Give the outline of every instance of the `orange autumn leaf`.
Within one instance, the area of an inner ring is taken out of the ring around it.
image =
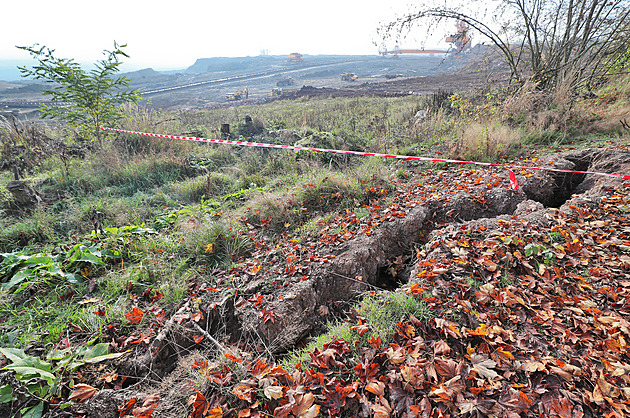
[[[197,334],[199,335],[194,335],[193,338],[194,342],[198,344],[199,343],[206,337],[202,334]]]
[[[224,354],[226,358],[233,361],[237,363],[241,363],[243,361],[242,358],[237,357],[234,355],[228,352]]]
[[[270,368],[268,364],[261,361],[257,361],[252,368],[251,372],[252,376],[258,379],[262,378],[268,374],[270,370]]]
[[[417,296],[422,295],[424,291],[420,285],[416,283],[415,283],[411,285],[409,290],[413,296]]]
[[[296,404],[292,411],[297,418],[315,418],[319,414],[320,406],[316,404],[314,406],[314,396],[311,392],[303,394],[298,394],[294,395],[294,397]]]
[[[264,388],[263,392],[265,396],[269,399],[278,399],[282,398],[284,393],[283,388],[282,386],[277,386],[271,385]]]
[[[239,384],[233,388],[232,393],[238,397],[240,399],[247,401],[251,403],[256,395],[251,386],[244,384]]]
[[[487,327],[485,324],[481,324],[474,330],[467,330],[467,332],[471,335],[476,335],[483,336],[488,334]]]
[[[135,405],[137,401],[137,398],[131,398],[125,403],[118,406],[118,410],[120,418],[121,417],[123,417],[129,413]]]
[[[221,407],[217,407],[217,408],[210,409],[208,412],[208,415],[204,418],[222,418],[223,416],[223,411]]]
[[[147,405],[145,405],[146,401],[144,402],[142,407],[139,407],[135,408],[131,411],[131,415],[135,418],[154,418],[152,414],[158,406],[158,402]]]
[[[384,395],[385,385],[383,382],[379,381],[370,381],[366,386],[366,390],[378,396],[382,396]]]
[[[139,309],[136,306],[132,311],[125,313],[125,316],[131,324],[137,324],[141,322],[144,316],[144,312]]]
[[[479,395],[479,393],[484,392],[482,391],[486,388],[484,387],[472,387],[468,390],[475,395]]]
[[[359,336],[363,336],[365,334],[369,331],[369,326],[364,324],[360,324],[352,327],[351,328],[351,329],[356,330],[359,335]]]
[[[435,356],[440,355],[447,355],[452,351],[448,344],[443,340],[440,340],[433,343],[432,346],[434,353]]]
[[[368,340],[368,345],[369,343],[370,347],[377,349],[381,347],[381,343],[382,343],[380,336],[379,336],[376,338],[373,337]]]
[[[192,405],[193,408],[188,418],[205,418],[210,406],[205,396],[198,391],[195,394],[191,395],[188,401],[188,406]]]

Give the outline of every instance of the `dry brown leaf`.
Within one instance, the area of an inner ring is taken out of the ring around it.
[[[447,355],[452,351],[448,344],[443,340],[440,340],[433,343],[432,346],[434,352],[434,356],[443,355]]]
[[[265,396],[270,399],[279,399],[283,397],[283,387],[281,386],[267,386],[263,391]]]
[[[99,390],[89,385],[85,384],[77,384],[73,387],[75,389],[68,399],[71,400],[75,400],[78,402],[83,402],[93,397]]]
[[[496,367],[496,362],[488,358],[484,355],[476,354],[472,354],[471,359],[474,366],[472,370],[477,371],[478,374],[483,377],[491,380],[499,376],[492,368]]]
[[[314,395],[309,392],[304,394],[296,394],[295,396],[296,406],[292,409],[297,418],[312,418],[316,417],[319,413],[320,405],[313,405],[314,399]]]
[[[383,382],[374,380],[369,382],[366,386],[366,390],[378,396],[383,396],[384,394],[385,385]]]

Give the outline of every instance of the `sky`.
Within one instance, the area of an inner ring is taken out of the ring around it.
[[[378,51],[376,30],[380,24],[391,20],[410,9],[410,0],[314,0],[306,2],[279,0],[181,0],[177,1],[113,0],[94,2],[83,0],[12,0],[3,2],[0,23],[0,65],[10,60],[32,61],[27,52],[19,50],[14,46],[30,46],[37,43],[55,50],[56,56],[87,63],[103,58],[103,50],[113,48],[114,42],[128,45],[125,50],[131,57],[125,60],[123,71],[150,67],[159,70],[182,69],[192,65],[197,58],[255,56],[267,49],[269,55],[284,55],[294,52],[311,55],[322,54],[376,55]],[[412,37],[400,44],[401,48],[420,48],[425,38],[419,28],[416,38]],[[438,39],[423,46],[429,48],[449,46]]]

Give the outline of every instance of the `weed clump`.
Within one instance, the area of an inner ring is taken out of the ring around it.
[[[215,220],[205,217],[198,219],[192,218],[182,219],[177,227],[177,235],[181,237],[181,254],[188,256],[194,263],[201,264],[211,267],[227,267],[248,252],[251,247],[250,241],[244,229],[238,224]]]
[[[422,321],[432,318],[432,313],[425,302],[407,293],[379,293],[369,292],[355,307],[354,317],[349,320],[343,320],[329,324],[327,331],[317,337],[303,348],[294,351],[285,358],[284,365],[289,369],[298,363],[308,363],[309,354],[315,350],[322,350],[324,344],[334,340],[342,340],[357,347],[365,347],[370,345],[369,341],[379,340],[381,346],[385,347],[391,342],[399,321],[409,320],[410,315]],[[354,355],[359,359],[360,353],[355,350]],[[357,322],[364,327],[354,326]]]

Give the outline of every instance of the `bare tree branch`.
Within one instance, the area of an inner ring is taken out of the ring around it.
[[[473,8],[479,4],[452,6],[421,5],[418,10],[401,17],[384,28],[385,34],[405,29],[410,30],[413,26],[435,27],[446,20],[461,20],[492,43],[502,54],[510,70],[511,81],[521,83],[530,78],[543,89],[556,87],[560,83],[568,82],[573,90],[592,84],[593,78],[604,73],[624,59],[628,62],[630,34],[630,0],[498,0],[494,11],[488,17],[483,11]]]

